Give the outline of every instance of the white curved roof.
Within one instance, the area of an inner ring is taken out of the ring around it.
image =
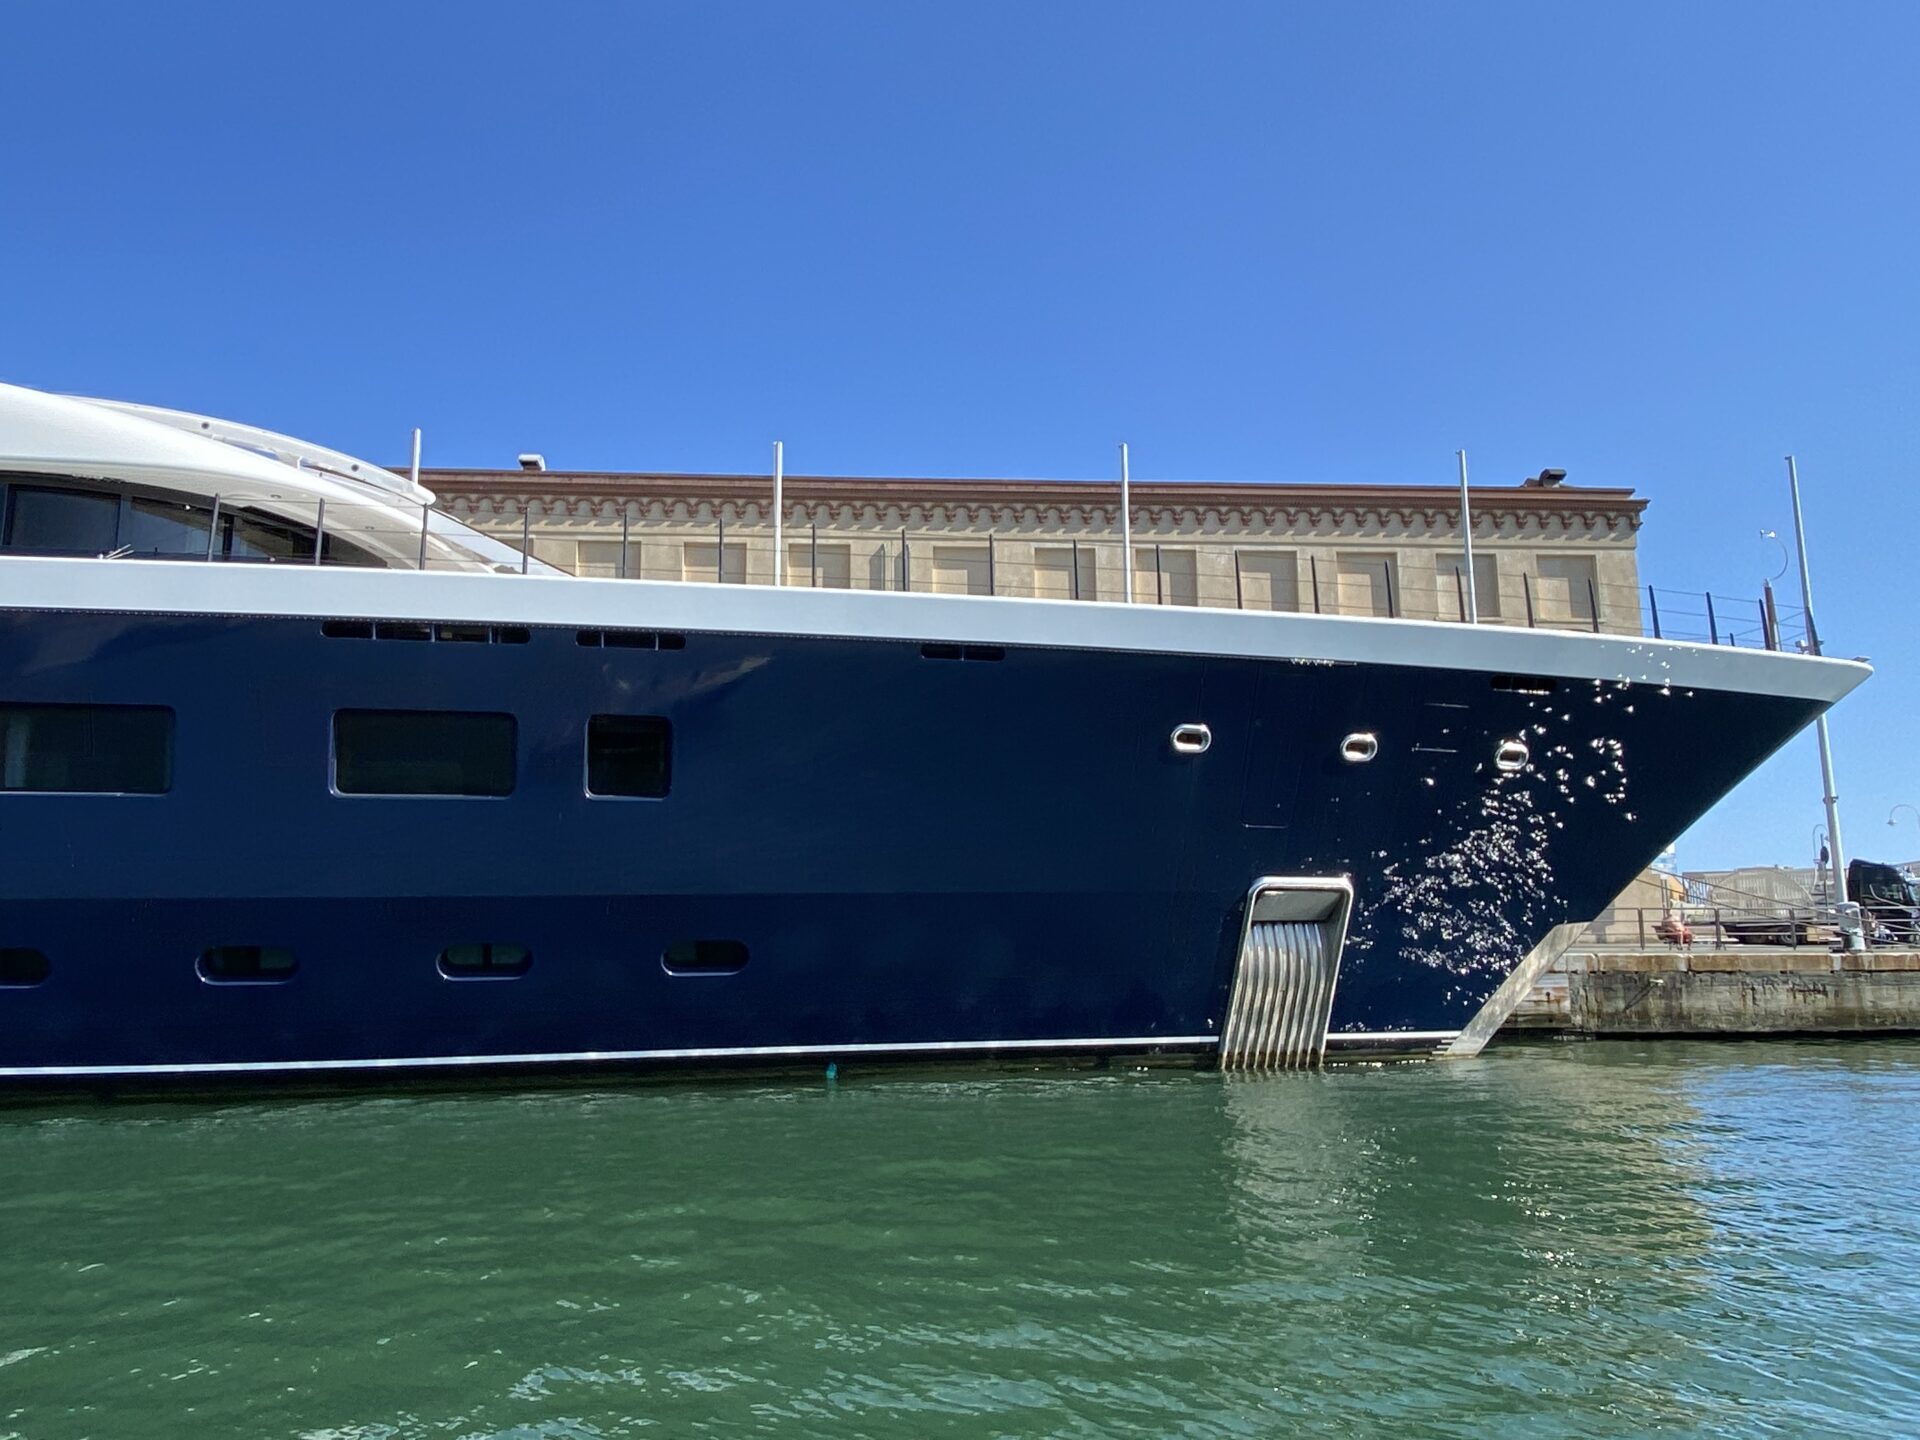
[[[0,383],[0,469],[134,484],[260,510],[312,525],[325,501],[327,529],[399,565],[416,564],[421,526],[427,527],[431,564],[520,569],[521,552],[433,510],[433,492],[370,462],[266,430],[216,418],[122,402],[66,396]],[[528,571],[563,573],[529,558]]]

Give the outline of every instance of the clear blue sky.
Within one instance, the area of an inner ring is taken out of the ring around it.
[[[1641,568],[1662,586],[1750,595],[1779,561],[1760,529],[1791,530],[1781,455],[1800,455],[1824,629],[1838,653],[1871,655],[1881,673],[1834,716],[1847,828],[1859,853],[1920,855],[1920,827],[1884,824],[1893,803],[1920,803],[1915,734],[1920,355],[1920,4],[803,4],[407,5],[10,5],[0,23],[0,379],[212,411],[387,459],[422,425],[430,464],[498,464],[538,447],[558,466],[754,470],[780,436],[796,471],[1101,477],[1127,438],[1141,478],[1447,483],[1462,445],[1487,484],[1558,464],[1578,483],[1632,485],[1650,498]],[[1682,840],[1683,865],[1806,860],[1821,811],[1812,742],[1801,741]]]

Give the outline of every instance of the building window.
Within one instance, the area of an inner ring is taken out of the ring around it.
[[[1590,625],[1594,619],[1598,591],[1594,558],[1587,556],[1556,555],[1539,555],[1536,560],[1537,574],[1536,606],[1538,619],[1544,622],[1576,622]]]
[[[1342,552],[1336,558],[1336,612],[1345,615],[1388,617],[1400,614],[1400,585],[1394,558],[1386,553]]]
[[[617,715],[592,715],[587,726],[587,792],[598,797],[657,798],[667,795],[671,779],[671,722],[661,717]]]
[[[344,795],[503,797],[512,793],[515,780],[517,726],[513,716],[499,713],[360,710],[342,710],[334,716],[334,788]]]
[[[9,548],[34,551],[102,554],[115,548],[120,503],[118,496],[103,492],[68,489],[12,486],[9,493],[5,522],[4,545]]]
[[[525,946],[490,944],[453,945],[441,952],[436,965],[443,977],[456,980],[477,979],[512,979],[525,975],[531,967],[531,953]]]
[[[1293,552],[1236,552],[1241,604],[1245,609],[1294,612],[1300,609],[1298,555]]]
[[[931,548],[931,588],[934,593],[985,595],[992,593],[994,581],[993,555],[988,546],[972,546],[937,545]]]
[[[741,942],[729,940],[697,940],[675,942],[667,947],[662,957],[663,968],[671,975],[736,974],[745,967],[748,959],[747,947]]]
[[[1134,554],[1135,576],[1135,598],[1136,602],[1188,606],[1197,606],[1199,602],[1196,552],[1190,549],[1161,546],[1136,547]]]
[[[298,966],[291,950],[277,947],[253,946],[216,946],[203,951],[196,964],[197,973],[204,982],[220,984],[265,984],[285,982],[293,978]]]
[[[690,581],[746,583],[746,548],[744,544],[728,543],[725,547],[724,570],[720,569],[719,547],[717,542],[687,542],[683,548],[682,579]]]
[[[0,988],[26,988],[42,984],[50,975],[50,962],[43,952],[28,948],[0,948]]]
[[[1093,545],[1079,546],[1036,546],[1034,550],[1035,595],[1040,598],[1098,600],[1097,551]]]
[[[1439,553],[1436,558],[1436,615],[1442,619],[1462,619],[1466,608],[1464,598],[1465,558],[1463,550]],[[1502,615],[1497,559],[1492,553],[1476,552],[1473,558],[1473,575],[1477,613],[1481,619],[1498,619]]]
[[[0,704],[0,791],[123,794],[163,794],[171,788],[174,712],[162,707],[76,705]]]
[[[790,586],[851,589],[851,546],[846,544],[821,544],[816,547],[810,540],[788,545],[786,583]]]

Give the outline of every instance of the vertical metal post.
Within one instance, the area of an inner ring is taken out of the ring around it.
[[[1393,581],[1391,560],[1383,560],[1383,572],[1385,583],[1388,608],[1388,618],[1397,618]]]
[[[425,571],[427,562],[428,526],[430,506],[423,502],[421,507],[422,511],[422,520],[418,550],[417,569]]]
[[[989,595],[997,595],[996,560],[996,550],[994,534],[990,531],[987,538],[988,544],[988,563]]]
[[[620,558],[617,573],[620,579],[628,578],[628,560],[630,545],[630,505],[623,504],[621,519],[621,543]]]
[[[410,480],[414,486],[418,487],[421,455],[422,433],[420,428],[416,427],[411,431],[411,447]]]
[[[530,504],[523,505],[523,522],[521,542],[522,557],[521,574],[525,576],[528,572],[530,543]]]
[[[724,512],[717,509],[716,583],[725,583],[724,565],[725,533]]]
[[[1165,603],[1161,550],[1161,545],[1157,541],[1153,547],[1154,554],[1156,589],[1156,603],[1161,605]]]
[[[817,521],[812,521],[810,525],[810,586],[817,588],[819,584],[818,543],[818,530]]]
[[[1719,641],[1715,611],[1712,594],[1706,591],[1705,596],[1707,616],[1709,621],[1710,637],[1710,643],[1717,645]]]
[[[1317,562],[1316,557],[1309,555],[1310,576],[1314,613],[1317,615],[1321,613],[1321,602],[1317,576]]]
[[[1123,597],[1126,602],[1132,602],[1135,598],[1134,589],[1131,532],[1130,471],[1128,446],[1124,442],[1119,445],[1121,471],[1120,498],[1122,546],[1123,550]]]
[[[1600,632],[1600,613],[1597,596],[1595,581],[1590,577],[1585,581],[1589,592],[1591,631],[1596,634]]]
[[[1459,617],[1462,622],[1466,622],[1468,617],[1466,593],[1464,589],[1461,571],[1459,567],[1455,567],[1457,600],[1459,608]]]
[[[901,533],[901,560],[900,564],[902,587],[903,592],[910,591],[910,561],[907,528],[903,525]]]
[[[1535,628],[1535,612],[1531,590],[1529,576],[1523,571],[1521,576],[1523,584],[1523,593],[1529,628]]]
[[[206,554],[206,559],[210,562],[214,560],[221,512],[221,498],[217,493],[212,500],[209,531]]]
[[[1070,561],[1071,565],[1070,582],[1070,594],[1072,599],[1080,600],[1079,552],[1076,538],[1071,540]]]
[[[1461,531],[1465,564],[1466,616],[1468,623],[1477,623],[1478,618],[1473,561],[1471,515],[1466,451],[1457,451],[1461,501]]]
[[[1845,886],[1845,862],[1828,722],[1824,711],[1816,718],[1816,735],[1821,765],[1830,854],[1831,893],[1835,896],[1848,951],[1857,953],[1865,949],[1865,939],[1857,908],[1850,905]],[[1789,478],[1808,644],[1815,657],[1821,654],[1811,595],[1810,571],[1795,457],[1786,456]]]
[[[316,566],[322,563],[325,524],[324,520],[326,504],[325,497],[320,497],[317,506],[313,562]]]
[[[1781,648],[1779,622],[1776,597],[1770,579],[1763,582],[1763,599],[1762,603],[1763,621],[1768,649],[1777,651]]]
[[[1646,949],[1645,908],[1636,908],[1637,929],[1639,938],[1638,943],[1639,948],[1643,953]]]
[[[1655,639],[1662,639],[1661,625],[1654,587],[1650,584],[1647,588],[1648,592],[1648,603]]]
[[[774,446],[773,514],[774,580],[775,586],[784,585],[784,567],[783,526],[784,512],[783,493],[784,465],[783,442],[775,441]]]
[[[1235,576],[1236,609],[1244,610],[1244,591],[1241,562],[1237,546],[1233,552]]]

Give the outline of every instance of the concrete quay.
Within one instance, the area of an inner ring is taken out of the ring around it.
[[[1572,951],[1535,985],[1502,1026],[1502,1037],[1543,1033],[1592,1036],[1840,1034],[1920,1030],[1920,950],[1883,950],[1854,955],[1815,949],[1756,948],[1722,951]]]

